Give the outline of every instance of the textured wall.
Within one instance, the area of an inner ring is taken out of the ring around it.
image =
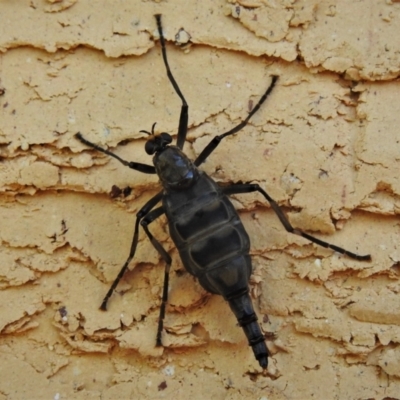
[[[132,398],[203,399],[377,399],[400,398],[400,83],[399,2],[262,0],[244,1],[169,1],[34,0],[0,2],[0,212],[2,223],[0,234],[0,399],[50,398],[115,399]],[[250,288],[271,355],[268,371],[262,372],[225,301],[209,295],[184,271],[169,236],[164,217],[150,227],[174,259],[162,348],[154,348],[163,277],[163,263],[143,233],[131,269],[110,301],[108,313],[97,308],[129,253],[136,211],[159,189],[157,178],[134,171],[76,141],[76,132],[130,160],[152,163],[144,151],[145,135],[139,132],[157,122],[156,130],[176,133],[181,104],[165,75],[153,14],[162,13],[170,66],[190,106],[187,154],[194,158],[214,135],[230,129],[246,116],[270,83],[270,75],[281,75],[269,99],[241,133],[225,140],[202,168],[219,182],[253,181],[259,183],[284,209],[293,225],[318,237],[361,254],[372,254],[372,262],[359,262],[318,247],[285,231],[265,200],[255,193],[233,197],[250,235],[254,267]],[[133,189],[117,196],[112,186]],[[183,43],[190,39],[184,50],[174,45],[174,40]]]

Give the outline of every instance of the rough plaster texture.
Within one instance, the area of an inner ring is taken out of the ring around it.
[[[2,224],[0,234],[0,399],[163,399],[400,399],[400,82],[399,1],[239,1],[207,0],[201,1],[1,0],[0,5],[0,212]],[[267,102],[241,133],[224,141],[203,167],[219,182],[256,181],[279,202],[295,226],[361,254],[371,253],[373,262],[356,262],[286,233],[271,209],[259,195],[235,196],[234,201],[251,236],[254,265],[251,290],[271,354],[268,371],[262,372],[224,300],[208,294],[186,273],[168,236],[165,218],[150,227],[174,260],[162,348],[154,348],[164,268],[155,250],[142,234],[135,259],[110,302],[108,313],[97,308],[127,256],[131,241],[136,211],[159,189],[157,179],[128,169],[78,142],[73,136],[76,132],[130,160],[151,163],[144,151],[145,135],[139,132],[157,122],[156,130],[176,133],[180,103],[164,72],[153,14],[162,13],[171,68],[190,106],[187,154],[194,158],[215,134],[225,132],[244,118],[268,85],[273,73],[281,78]],[[115,186],[132,190],[119,193]]]

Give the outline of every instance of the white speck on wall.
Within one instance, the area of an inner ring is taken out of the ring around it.
[[[68,113],[68,122],[72,124],[74,124],[76,121],[75,114],[73,110],[70,110]]]
[[[175,367],[173,366],[168,366],[166,367],[162,370],[164,374],[164,375],[169,376],[173,376],[175,372]]]

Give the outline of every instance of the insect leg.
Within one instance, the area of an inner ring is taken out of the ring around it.
[[[272,208],[287,231],[294,234],[301,236],[323,247],[331,249],[339,253],[346,255],[351,258],[361,261],[367,261],[371,260],[371,255],[359,255],[357,254],[332,244],[326,242],[312,236],[298,229],[293,228],[286,216],[277,203],[257,184],[235,184],[227,187],[222,188],[225,194],[229,195],[234,194],[245,193],[249,193],[257,191],[263,195],[270,204]]]
[[[136,216],[136,220],[135,225],[133,238],[129,255],[127,259],[110,288],[103,300],[100,309],[107,311],[107,303],[127,269],[135,254],[138,242],[139,232],[139,226],[140,222],[162,198],[163,192],[159,192],[159,193],[150,199],[139,211]]]
[[[82,143],[114,158],[121,162],[125,166],[143,173],[152,174],[156,173],[155,167],[145,164],[130,161],[130,162],[123,159],[108,150],[101,147],[89,141],[82,136],[81,133],[78,133],[74,136]]]
[[[162,300],[160,310],[158,326],[156,340],[156,346],[162,346],[162,342],[161,338],[163,327],[163,322],[165,317],[165,313],[166,305],[168,297],[169,275],[171,264],[171,258],[167,252],[162,246],[159,241],[155,239],[149,230],[148,227],[149,224],[165,212],[163,207],[158,207],[160,208],[155,209],[145,216],[141,222],[141,224],[151,242],[154,247],[162,257],[166,264],[165,268],[163,289]]]
[[[220,135],[215,136],[210,142],[202,151],[193,163],[197,166],[201,165],[216,148],[218,146],[222,139],[235,133],[239,131],[246,126],[252,116],[258,111],[261,106],[265,101],[273,89],[279,76],[272,76],[272,80],[270,85],[266,91],[260,99],[256,105],[244,120],[236,126],[230,130]]]
[[[177,140],[177,146],[182,150],[186,139],[188,123],[188,105],[178,85],[173,76],[168,63],[166,51],[165,40],[162,30],[161,15],[157,14],[155,17],[157,22],[157,26],[160,37],[161,47],[164,64],[166,68],[167,75],[175,91],[182,101],[181,111],[180,115],[178,131]]]

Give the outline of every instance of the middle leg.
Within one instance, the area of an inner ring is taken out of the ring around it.
[[[281,222],[285,229],[289,232],[303,237],[325,248],[329,248],[339,253],[346,255],[351,258],[361,261],[367,261],[371,260],[371,255],[359,255],[330,243],[325,242],[298,229],[293,228],[286,216],[279,206],[276,201],[271,198],[258,184],[251,184],[247,183],[245,184],[234,184],[230,186],[222,188],[224,193],[228,195],[235,194],[245,193],[249,193],[257,191],[262,194],[269,203]]]

